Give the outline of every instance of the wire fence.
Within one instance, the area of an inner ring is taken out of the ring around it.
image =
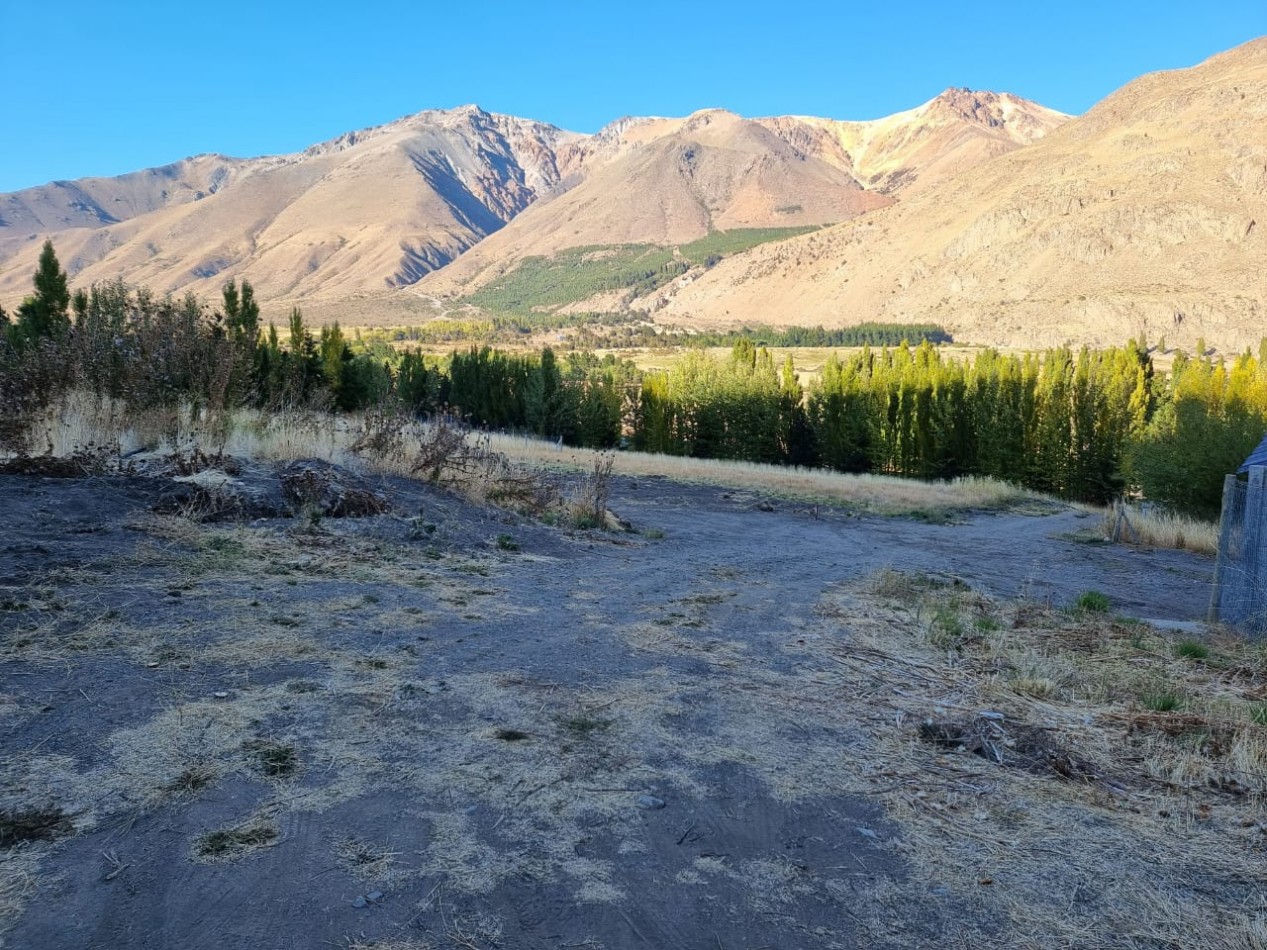
[[[1225,479],[1215,578],[1209,613],[1209,620],[1234,626],[1248,633],[1267,634],[1267,468],[1255,466],[1250,469],[1248,481],[1229,474]]]

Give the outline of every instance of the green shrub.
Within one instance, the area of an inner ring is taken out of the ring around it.
[[[962,643],[965,636],[965,630],[963,622],[957,611],[949,607],[939,607],[935,612],[930,622],[929,639],[937,647],[948,649],[957,649]]]
[[[1110,607],[1109,598],[1101,592],[1090,590],[1080,593],[1075,602],[1075,608],[1079,611],[1087,613],[1107,613]]]
[[[1176,711],[1182,708],[1184,704],[1184,698],[1181,693],[1167,688],[1154,688],[1141,693],[1139,697],[1140,702],[1146,709],[1157,712],[1169,712]]]
[[[1175,645],[1175,655],[1180,658],[1198,660],[1203,660],[1209,657],[1210,653],[1209,648],[1202,642],[1192,639],[1185,639]]]

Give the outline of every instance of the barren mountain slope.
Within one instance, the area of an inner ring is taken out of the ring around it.
[[[214,193],[233,180],[254,163],[250,160],[235,159],[208,153],[166,165],[111,178],[87,178],[74,181],[58,181],[8,194],[0,198],[0,241],[27,240],[31,232],[45,233],[80,227],[94,228],[122,221],[172,205],[188,203]]]
[[[1267,134],[1267,40],[1259,39],[1190,69],[1144,76],[1105,99],[1082,118],[1068,122],[1034,145],[991,160],[967,175],[941,183],[882,212],[780,244],[763,246],[723,262],[677,294],[656,319],[696,326],[750,321],[837,326],[869,320],[935,320],[969,341],[1024,345],[1118,342],[1140,332],[1190,347],[1200,335],[1223,349],[1255,344],[1267,328]]]
[[[0,227],[9,244],[22,243],[0,267],[0,300],[27,293],[40,241],[56,224],[71,226],[51,233],[76,285],[121,276],[162,291],[191,289],[213,294],[229,275],[250,277],[263,298],[349,293],[403,284],[444,263],[496,229],[560,181],[555,149],[575,136],[550,126],[464,107],[450,112],[426,112],[377,128],[349,134],[297,154],[236,163],[218,191],[204,187],[201,199],[165,205],[118,223],[107,223],[92,207],[111,209],[128,193],[127,179],[152,176],[152,172],[95,182],[97,196],[74,215],[35,217],[40,191],[61,191],[53,185],[8,196],[26,215]]]
[[[987,159],[1035,142],[1071,117],[1014,95],[951,88],[919,107],[876,120],[857,122],[794,116],[756,120],[800,150],[812,154],[849,172],[871,189],[904,197],[968,169]]]
[[[592,157],[581,155],[581,164],[597,165],[576,187],[532,207],[502,231],[444,269],[426,277],[419,287],[425,293],[450,294],[477,287],[525,256],[552,254],[569,247],[639,243],[666,245],[687,242],[716,230],[834,223],[892,202],[884,195],[866,191],[848,170],[796,149],[761,124],[721,110],[705,110],[682,120],[635,121],[599,137]]]
[[[936,180],[1035,139],[1068,117],[1013,96],[950,90],[921,107],[876,121],[850,122],[804,117],[783,117],[749,120],[721,110],[705,110],[684,119],[632,119],[613,124],[592,139],[571,145],[570,167],[597,168],[578,187],[532,208],[497,235],[442,270],[429,275],[418,290],[444,297],[471,291],[510,269],[525,256],[553,254],[568,247],[629,243],[674,244],[694,240],[714,230],[835,223],[892,203],[890,197],[931,179]]]

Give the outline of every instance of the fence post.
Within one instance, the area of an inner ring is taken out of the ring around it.
[[[1265,509],[1264,498],[1267,491],[1267,466],[1250,466],[1245,505],[1244,539],[1245,569],[1248,589],[1247,626],[1255,632],[1262,632],[1264,599],[1260,578],[1260,571],[1267,562],[1261,555],[1260,548],[1264,538],[1263,523]]]
[[[1207,623],[1217,623],[1221,618],[1222,596],[1228,549],[1231,538],[1237,476],[1229,474],[1225,477],[1222,500],[1220,528],[1216,556],[1216,566],[1211,598],[1207,615]]]

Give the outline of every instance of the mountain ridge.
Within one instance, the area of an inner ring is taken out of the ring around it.
[[[655,242],[689,239],[716,227],[828,224],[887,204],[892,197],[858,180],[841,156],[827,157],[771,127],[776,121],[747,119],[712,108],[682,118],[624,117],[587,136],[538,121],[493,113],[472,104],[450,109],[432,109],[345,133],[283,155],[236,158],[212,152],[120,176],[59,181],[0,196],[0,300],[10,304],[29,291],[30,274],[43,237],[51,237],[76,284],[121,277],[162,291],[213,294],[228,277],[250,278],[262,299],[296,300],[370,294],[410,286],[454,261],[538,203],[556,201],[604,174],[616,197],[592,185],[577,196],[599,212],[593,231]],[[678,183],[666,210],[645,211],[647,188],[667,167]],[[610,168],[621,163],[644,178],[625,180]]]
[[[936,322],[975,342],[1033,347],[1071,342],[1106,344],[1141,335],[1192,347],[1201,336],[1233,349],[1258,344],[1267,314],[1267,247],[1261,223],[1267,218],[1267,140],[1245,133],[1267,123],[1267,37],[1211,58],[1196,67],[1152,73],[1133,81],[1032,145],[978,164],[971,174],[947,180],[873,215],[728,259],[660,304],[655,319],[697,327],[750,322],[839,325],[852,319]]]

